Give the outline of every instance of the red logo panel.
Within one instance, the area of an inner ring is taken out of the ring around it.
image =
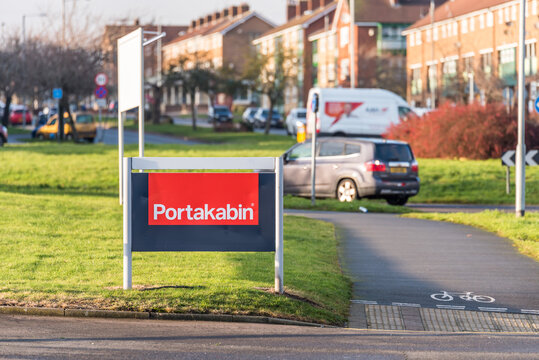
[[[258,173],[150,173],[148,177],[148,225],[258,225],[259,182]]]

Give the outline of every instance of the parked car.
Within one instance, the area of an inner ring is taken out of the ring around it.
[[[16,125],[31,124],[32,120],[32,116],[30,111],[27,109],[18,108],[11,111],[9,119],[11,125]],[[23,112],[25,113],[25,117],[26,121],[24,123],[23,118]]]
[[[38,116],[38,119],[35,128],[32,130],[31,135],[32,138],[36,138],[37,131],[43,126],[47,123],[49,116],[46,115],[42,112],[40,112]]]
[[[1,125],[0,126],[0,146],[3,146],[5,142],[6,144],[8,141],[8,131],[6,127]]]
[[[233,118],[233,114],[227,106],[218,105],[209,108],[208,115],[210,117],[210,121],[225,122],[232,122]]]
[[[259,108],[257,112],[255,113],[254,118],[254,126],[259,128],[264,127],[268,118],[269,114],[269,109],[265,108]],[[271,124],[269,124],[273,127],[282,127],[283,125],[283,119],[282,117],[277,110],[274,109],[272,115]]]
[[[315,189],[317,197],[335,197],[342,202],[348,202],[358,198],[383,198],[391,205],[404,205],[409,197],[419,194],[420,180],[418,174],[418,164],[409,145],[404,142],[371,138],[322,137],[317,142],[316,173]],[[284,155],[284,193],[301,196],[311,196],[311,141],[293,145]]]
[[[93,142],[96,136],[97,128],[96,122],[91,114],[83,113],[73,113],[73,119],[78,138]],[[58,115],[56,114],[49,118],[46,124],[39,128],[36,133],[36,137],[39,139],[55,139],[58,132],[58,123],[57,125]],[[66,140],[70,140],[74,139],[74,134],[68,121],[68,114],[64,112],[64,133]]]
[[[258,110],[260,108],[256,107],[249,107],[247,108],[246,108],[242,115],[242,121],[248,124],[253,125],[254,123],[254,116]]]
[[[297,121],[302,122],[304,126],[306,123],[306,119],[307,109],[303,108],[294,108],[296,109],[292,109],[286,119],[286,130],[288,135],[294,134],[294,136],[297,132]]]
[[[337,88],[312,88],[309,93],[307,104],[311,104],[314,94],[318,95],[319,101],[319,107],[317,127],[321,135],[344,136],[380,136],[387,130],[390,125],[405,121],[412,116],[416,116],[410,106],[403,98],[392,92],[381,89],[359,89]],[[314,121],[314,114],[309,106],[307,110],[307,123]]]

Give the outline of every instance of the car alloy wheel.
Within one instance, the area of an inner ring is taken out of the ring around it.
[[[353,201],[356,197],[357,191],[356,192],[356,187],[354,183],[351,179],[344,179],[339,182],[337,189],[337,197],[340,202],[349,202]]]

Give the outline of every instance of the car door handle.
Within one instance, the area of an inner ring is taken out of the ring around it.
[[[333,165],[333,169],[337,169],[340,167],[337,165]]]
[[[308,168],[309,167],[305,166],[304,165],[303,170],[307,170]]]

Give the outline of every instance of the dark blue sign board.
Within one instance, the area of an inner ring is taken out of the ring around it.
[[[132,251],[227,251],[250,252],[275,252],[275,224],[276,220],[275,201],[275,173],[259,173],[259,220],[258,225],[149,225],[148,216],[149,210],[148,173],[131,173],[132,195]]]

